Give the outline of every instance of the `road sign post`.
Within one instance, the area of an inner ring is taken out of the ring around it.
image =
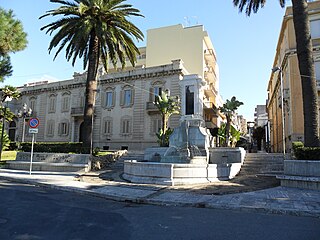
[[[31,151],[30,164],[30,168],[29,173],[31,176],[32,168],[33,155],[34,143],[34,137],[37,132],[38,134],[38,127],[40,123],[38,118],[31,118],[29,121],[29,128],[30,126],[29,133],[33,134],[32,135],[32,144]]]

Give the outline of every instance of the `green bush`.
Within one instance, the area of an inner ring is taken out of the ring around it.
[[[86,149],[82,146],[82,143],[60,142],[38,142],[34,143],[34,152],[38,152],[57,153],[84,153]],[[25,152],[31,152],[31,148],[32,144],[31,142],[25,142],[21,143],[21,150]]]
[[[294,154],[296,159],[301,160],[320,160],[320,147],[304,147],[304,144],[301,142],[293,142],[293,145],[292,143]]]

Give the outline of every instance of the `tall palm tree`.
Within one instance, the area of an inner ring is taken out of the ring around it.
[[[298,61],[301,78],[303,101],[304,127],[304,146],[311,147],[319,146],[319,124],[318,101],[317,90],[312,52],[312,46],[309,21],[307,0],[291,0],[292,4],[294,28],[295,28],[296,44]],[[238,7],[240,12],[244,10],[249,17],[252,11],[256,13],[259,9],[265,5],[266,0],[233,0],[234,5]],[[279,0],[280,6],[285,7],[285,0]]]
[[[72,59],[73,66],[77,58],[82,58],[84,70],[88,66],[87,73],[85,103],[83,129],[83,146],[87,148],[87,152],[91,152],[92,146],[92,122],[94,110],[95,97],[95,93],[97,85],[97,72],[100,61],[107,72],[109,60],[116,66],[118,60],[124,68],[127,56],[133,67],[136,61],[136,56],[139,51],[133,40],[143,40],[143,33],[131,22],[127,18],[133,16],[139,16],[143,17],[138,9],[134,8],[124,0],[49,0],[53,3],[58,3],[63,5],[56,9],[47,11],[48,12],[39,18],[50,16],[59,16],[62,18],[41,28],[50,34],[57,31],[51,41],[48,49],[50,53],[53,48],[58,47],[54,58],[56,58],[63,48],[66,47],[66,57],[68,61]]]

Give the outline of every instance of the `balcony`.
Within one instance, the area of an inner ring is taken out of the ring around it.
[[[146,102],[146,109],[149,114],[156,113],[160,112],[159,111],[157,107],[155,106],[153,102]]]
[[[203,110],[207,113],[213,116],[213,117],[217,117],[217,111],[218,111],[216,107],[213,102],[203,102]]]
[[[204,78],[207,82],[211,83],[215,83],[216,81],[216,76],[213,70],[214,69],[210,69],[206,71],[204,71]]]
[[[71,116],[83,116],[84,112],[84,107],[75,107],[71,108]]]
[[[211,62],[216,62],[215,54],[213,49],[208,49],[204,50],[204,57],[206,61]]]

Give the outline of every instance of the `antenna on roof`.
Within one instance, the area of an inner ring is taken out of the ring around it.
[[[184,19],[184,23],[185,27],[189,27],[190,26],[190,22],[189,17],[185,16]]]

